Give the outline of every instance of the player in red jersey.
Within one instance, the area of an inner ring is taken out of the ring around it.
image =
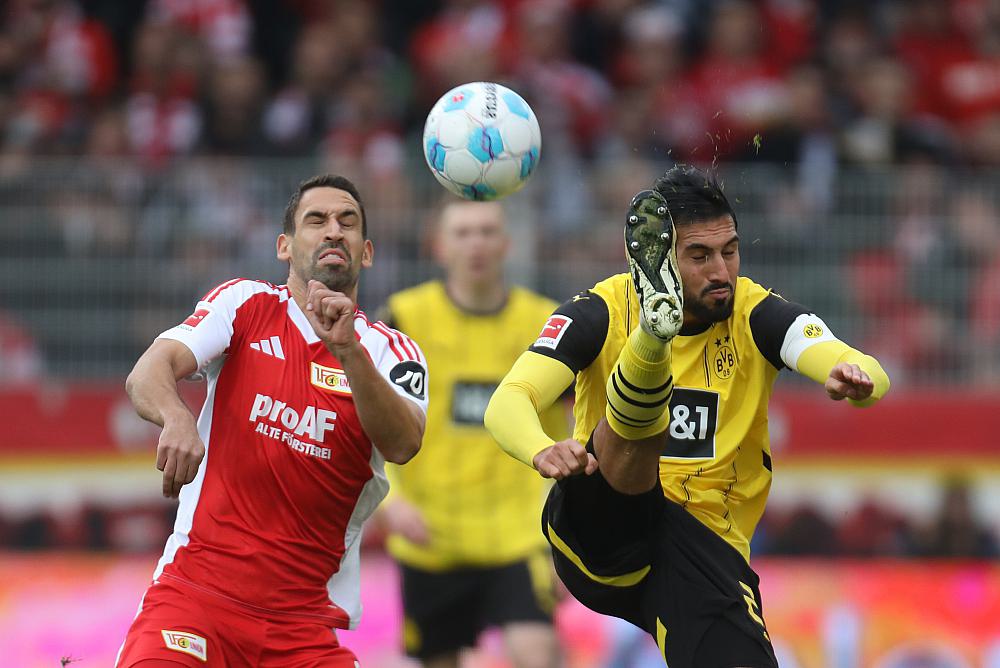
[[[277,258],[290,264],[287,286],[243,279],[228,280],[207,294],[186,321],[160,335],[138,361],[125,386],[139,415],[163,428],[157,450],[157,468],[163,471],[163,495],[180,497],[176,523],[118,658],[119,668],[195,666],[311,666],[356,668],[355,655],[338,644],[334,628],[353,628],[359,617],[359,544],[362,524],[388,491],[383,462],[405,463],[419,450],[427,406],[425,357],[413,341],[380,322],[370,322],[355,304],[360,270],[371,266],[374,246],[367,236],[364,208],[356,188],[346,178],[326,175],[304,181],[289,202],[277,244]],[[208,394],[197,422],[177,394],[176,381],[198,372],[208,377]]]

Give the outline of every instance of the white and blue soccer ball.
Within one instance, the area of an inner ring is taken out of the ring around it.
[[[522,97],[512,90],[493,82],[474,82],[455,87],[439,99],[429,113],[424,127],[423,144],[425,158],[434,177],[447,189],[460,197],[471,200],[495,200],[514,193],[523,187],[538,164],[541,146],[541,134],[535,114]]]

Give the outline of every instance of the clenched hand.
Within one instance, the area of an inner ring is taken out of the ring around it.
[[[532,462],[537,471],[544,477],[559,480],[574,475],[583,474],[590,475],[598,469],[598,463],[595,457],[587,451],[585,447],[574,439],[567,439],[556,443],[542,450],[533,458]]]
[[[869,375],[856,364],[844,363],[839,363],[831,371],[825,383],[825,388],[831,399],[839,401],[847,398],[855,400],[864,400],[871,396],[874,389],[874,384]]]
[[[317,280],[310,280],[307,289],[305,314],[317,335],[333,353],[356,344],[354,324],[354,302],[345,294],[331,290]]]

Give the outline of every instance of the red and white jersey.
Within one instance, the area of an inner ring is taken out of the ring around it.
[[[249,606],[261,614],[326,622],[338,628],[354,628],[360,616],[359,550],[362,525],[388,491],[383,458],[363,430],[355,408],[349,381],[337,360],[322,343],[285,286],[238,278],[216,287],[199,302],[193,315],[159,337],[182,342],[191,350],[208,382],[207,397],[197,425],[207,452],[194,481],[182,488],[176,522],[153,578],[173,578]],[[426,362],[414,341],[380,322],[369,322],[362,311],[355,311],[355,334],[380,373],[400,395],[426,411]]]

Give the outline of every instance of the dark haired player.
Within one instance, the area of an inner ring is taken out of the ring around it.
[[[495,393],[486,415],[486,425],[507,452],[558,483],[549,494],[542,520],[560,578],[580,601],[598,612],[624,618],[652,634],[669,665],[681,668],[773,667],[777,665],[764,621],[757,576],[750,567],[749,541],[763,511],[772,477],[766,408],[777,373],[786,366],[824,385],[829,397],[865,407],[885,395],[890,383],[877,361],[838,340],[818,316],[739,275],[739,238],[735,216],[719,185],[703,171],[678,165],[632,199],[624,233],[631,274],[614,275],[563,304],[550,318],[537,342],[520,358]],[[575,381],[577,402],[574,439],[553,443],[538,426],[537,415]]]
[[[370,322],[356,306],[359,272],[372,264],[374,247],[367,236],[364,208],[354,184],[342,177],[325,175],[303,182],[289,201],[277,247],[277,258],[290,264],[287,286],[234,278],[209,292],[186,321],[160,335],[140,358],[127,381],[127,390],[139,415],[163,428],[156,453],[165,496],[181,496],[175,525],[119,656],[117,666],[143,668],[187,666],[313,666],[357,668],[355,655],[339,645],[333,628],[353,628],[359,617],[359,551],[362,524],[388,491],[383,462],[405,463],[420,447],[426,411],[426,368],[421,350],[407,337],[379,322]],[[208,394],[197,422],[177,394],[177,381],[198,372],[208,377]]]

